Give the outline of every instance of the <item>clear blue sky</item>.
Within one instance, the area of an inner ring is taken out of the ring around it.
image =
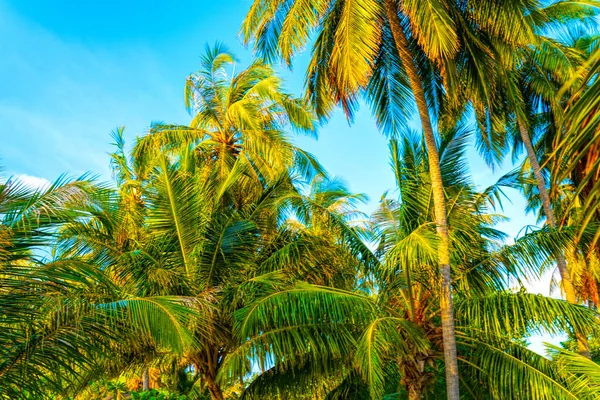
[[[187,123],[189,119],[183,107],[183,87],[186,76],[197,68],[206,43],[224,42],[234,50],[244,64],[253,57],[241,44],[237,35],[243,17],[250,4],[250,0],[194,1],[107,1],[103,2],[22,0],[0,0],[0,48],[2,55],[0,66],[0,133],[2,137],[1,162],[9,172],[53,179],[63,172],[79,174],[90,170],[108,176],[109,132],[117,126],[125,125],[127,139],[144,133],[151,121]],[[356,123],[351,129],[341,115],[335,118],[321,131],[318,143],[305,138],[297,140],[302,146],[315,153],[331,172],[347,179],[353,190],[367,193],[375,200],[393,184],[388,170],[386,140],[379,135],[366,109],[356,118]],[[289,89],[300,94],[304,76],[301,57],[293,72],[283,71]]]
[[[197,68],[205,45],[220,41],[230,45],[244,64],[251,60],[252,54],[240,44],[237,31],[252,0],[197,0],[157,1],[110,0],[100,1],[0,0],[0,163],[9,175],[25,175],[32,181],[55,180],[62,172],[74,176],[90,171],[110,180],[109,168],[110,131],[119,126],[125,126],[126,137],[131,142],[136,135],[142,135],[152,121],[187,123],[189,118],[183,107],[183,87],[186,76]],[[353,191],[365,193],[372,199],[364,211],[371,212],[384,191],[393,188],[393,178],[389,169],[386,139],[377,132],[367,108],[363,106],[352,127],[340,113],[320,130],[318,141],[302,138],[296,140],[301,146],[314,153],[330,172],[345,179]],[[501,228],[514,237],[524,225],[534,223],[534,218],[523,214],[524,202],[518,193],[510,192],[512,204],[506,202],[504,213],[512,219]],[[488,169],[473,151],[469,158],[475,181],[481,186],[489,185],[500,175]],[[300,56],[293,72],[282,70],[289,89],[299,94],[302,89],[306,57]],[[548,294],[547,282],[540,282],[531,289]]]

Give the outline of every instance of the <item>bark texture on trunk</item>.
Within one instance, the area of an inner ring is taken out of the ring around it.
[[[528,130],[523,123],[519,121],[519,129],[522,140],[526,149],[529,161],[535,177],[543,208],[546,215],[546,222],[550,228],[556,228],[556,223],[545,181],[534,149],[530,137]],[[556,255],[556,260],[564,291],[566,300],[573,305],[577,303],[575,291],[564,255],[561,253]],[[591,357],[586,336],[576,332],[579,353],[590,359]]]
[[[414,360],[407,363],[399,362],[400,369],[402,378],[401,383],[407,390],[409,400],[420,400],[425,392],[426,387],[432,381],[433,375],[430,373],[425,371],[427,356],[423,355]]]
[[[223,400],[224,398],[221,388],[216,384],[215,380],[211,377],[207,377],[207,384],[208,388],[211,398],[211,400]]]
[[[421,400],[422,396],[422,394],[418,389],[411,387],[409,387],[408,390],[408,399],[411,400]]]
[[[422,125],[428,152],[430,177],[431,181],[436,221],[436,227],[439,238],[438,254],[441,277],[441,291],[440,310],[442,321],[443,345],[446,372],[447,394],[448,400],[459,400],[459,383],[456,342],[455,338],[451,278],[450,255],[446,208],[440,165],[439,155],[422,83],[409,48],[408,41],[401,26],[396,5],[393,0],[385,0],[386,13],[388,18],[396,46],[408,77],[417,106]]]
[[[219,359],[220,351],[210,346],[208,346],[204,349],[204,353],[199,353],[199,362],[196,364],[199,366],[202,377],[206,382],[207,388],[210,394],[211,400],[223,400],[224,396],[220,386],[216,381],[216,377],[219,369]]]
[[[150,385],[149,372],[148,368],[146,368],[143,370],[142,377],[142,389],[143,391],[147,391],[150,390]]]
[[[598,307],[600,304],[600,294],[598,291],[598,287],[596,281],[592,275],[588,273],[588,279],[587,277],[588,283],[589,289],[588,289],[591,300],[593,304],[592,306],[590,303],[590,308],[593,308],[593,306]]]

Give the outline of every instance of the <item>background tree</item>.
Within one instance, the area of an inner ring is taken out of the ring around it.
[[[335,104],[340,104],[351,119],[359,95],[364,94],[371,105],[378,123],[386,134],[397,135],[406,123],[412,107],[407,106],[414,98],[428,150],[437,228],[440,241],[438,248],[442,292],[441,296],[449,399],[458,399],[458,375],[452,306],[450,252],[446,204],[436,144],[436,130],[440,124],[450,126],[465,113],[467,104],[474,106],[480,125],[492,143],[497,135],[496,112],[490,111],[494,102],[495,80],[489,74],[494,65],[502,61],[494,59],[498,49],[527,45],[533,41],[534,32],[529,22],[532,13],[542,18],[549,16],[531,2],[496,2],[483,4],[479,2],[431,1],[424,2],[387,0],[382,2],[363,0],[357,2],[321,1],[315,3],[256,0],[250,10],[242,27],[242,35],[246,42],[253,41],[258,54],[268,60],[281,58],[289,65],[294,54],[306,45],[312,32],[316,33],[307,75],[307,94],[321,117],[327,117]]]
[[[495,64],[496,72],[492,74],[496,82],[497,91],[490,95],[496,98],[484,115],[493,115],[498,135],[492,140],[486,135],[479,135],[477,144],[480,151],[491,165],[502,161],[510,145],[513,147],[513,160],[525,149],[528,163],[522,168],[532,172],[546,224],[553,229],[557,227],[555,214],[552,208],[549,190],[540,164],[545,152],[544,146],[552,141],[555,121],[560,120],[564,106],[564,101],[559,94],[560,87],[581,73],[579,69],[585,58],[585,52],[557,38],[556,30],[564,31],[568,37],[576,32],[576,25],[586,23],[595,25],[593,17],[598,13],[594,3],[573,3],[557,2],[546,5],[541,9],[533,11],[529,17],[530,28],[535,34],[528,44],[508,47],[495,46],[496,58],[503,61]],[[576,292],[564,254],[560,252],[555,256],[566,299],[572,303],[577,303]],[[588,353],[585,337],[579,335],[580,350],[584,355]],[[486,117],[479,117],[479,125],[485,125]],[[475,109],[481,108],[485,109],[485,104],[475,105]],[[503,133],[505,124],[508,129]],[[538,145],[536,150],[534,139]]]
[[[103,361],[113,356],[142,336],[162,347],[178,353],[188,340],[185,327],[191,315],[180,303],[180,299],[159,297],[140,298],[127,296],[114,285],[101,266],[84,258],[55,256],[49,259],[47,251],[55,245],[59,230],[71,221],[90,218],[84,206],[92,204],[97,193],[105,191],[84,177],[74,181],[61,179],[46,188],[32,189],[15,179],[10,178],[0,185],[0,231],[3,239],[0,245],[0,307],[2,313],[0,341],[3,345],[0,357],[0,396],[7,398],[45,397],[53,393],[67,396],[87,384],[92,377],[99,373]]]
[[[230,355],[225,362],[226,369],[243,377],[248,371],[240,361],[252,353],[268,370],[250,383],[244,394],[245,398],[280,398],[289,396],[360,399],[370,397],[376,399],[398,394],[398,381],[410,399],[441,396],[443,391],[437,383],[443,380],[443,347],[438,297],[436,258],[438,243],[430,197],[427,155],[420,139],[407,139],[401,142],[391,141],[392,165],[398,184],[399,200],[386,197],[372,217],[378,244],[377,255],[372,255],[368,276],[373,282],[369,289],[358,285],[354,291],[310,286],[295,289],[295,293],[283,292],[250,305],[236,314],[236,326],[240,336],[251,339]],[[513,339],[533,331],[559,332],[569,328],[572,322],[577,329],[585,329],[585,319],[590,325],[596,316],[584,308],[553,299],[507,290],[506,275],[519,279],[537,275],[540,263],[552,256],[553,247],[544,245],[545,234],[535,233],[510,246],[502,245],[503,234],[492,227],[501,217],[488,211],[489,202],[498,194],[498,187],[493,187],[482,193],[474,191],[467,175],[463,157],[468,137],[465,131],[457,130],[446,134],[440,146],[444,169],[444,182],[453,205],[450,211],[453,264],[460,283],[457,287],[457,323],[461,377],[466,398],[577,398],[579,391],[575,381],[562,376],[552,363],[528,350]]]
[[[328,179],[312,156],[291,144],[286,128],[312,129],[314,122],[309,107],[280,90],[280,82],[269,67],[258,62],[228,78],[225,68],[233,63],[233,56],[218,49],[208,49],[202,70],[188,81],[188,98],[196,104],[192,126],[154,125],[149,133],[136,142],[131,159],[125,155],[121,131],[115,134],[117,150],[112,156],[119,195],[98,207],[94,220],[75,221],[62,231],[62,249],[101,264],[123,291],[145,298],[164,296],[184,298],[188,307],[207,306],[209,320],[189,321],[188,329],[194,332],[195,340],[182,354],[167,352],[142,340],[112,365],[117,374],[138,364],[144,370],[171,364],[192,367],[198,377],[194,391],[201,392],[206,389],[213,399],[224,398],[222,382],[216,379],[225,356],[238,348],[245,338],[239,338],[233,328],[232,315],[242,308],[282,290],[294,290],[299,279],[324,284],[354,282],[358,255],[344,246],[350,242],[365,247],[345,223],[355,217],[352,205],[364,198],[348,192],[340,182]],[[254,359],[246,358],[243,363],[250,364]]]

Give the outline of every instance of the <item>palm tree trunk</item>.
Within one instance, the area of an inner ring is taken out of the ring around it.
[[[208,389],[211,397],[211,400],[223,400],[224,398],[221,388],[216,383],[213,377],[207,377],[206,376]]]
[[[408,399],[411,400],[421,400],[422,396],[422,392],[417,389],[418,388],[409,387],[408,390]]]
[[[209,346],[204,349],[203,377],[206,381],[208,390],[210,394],[211,400],[223,400],[224,398],[221,388],[216,381],[216,377],[218,373],[218,365],[219,351]]]
[[[408,400],[420,400],[423,396],[424,391],[431,379],[431,377],[425,372],[426,358],[420,356],[416,361],[405,363],[399,363],[400,372],[402,377],[401,383],[405,388],[408,394]]]
[[[142,389],[143,391],[147,391],[150,390],[149,370],[147,369],[149,368],[145,368],[143,371],[142,376]]]
[[[589,283],[589,288],[591,300],[594,306],[590,305],[590,308],[593,308],[593,306],[598,307],[600,306],[600,295],[598,291],[598,286],[593,276],[589,275],[588,281]]]
[[[443,347],[446,372],[447,396],[448,400],[459,400],[459,381],[452,298],[450,257],[449,242],[445,199],[438,151],[421,80],[419,76],[404,32],[401,26],[394,0],[385,0],[386,12],[397,49],[410,82],[411,88],[417,104],[428,152],[430,178],[432,187],[434,208],[436,220],[436,228],[439,239],[438,255],[441,278],[441,289],[440,310],[442,321]]]
[[[530,138],[528,130],[522,122],[518,120],[519,129],[522,140],[525,146],[530,164],[534,174],[542,203],[542,206],[546,215],[546,222],[550,228],[555,228],[556,224],[552,208],[545,181]],[[557,266],[559,271],[566,299],[570,304],[576,304],[577,302],[575,291],[563,252],[556,255]],[[579,353],[591,359],[590,352],[585,335],[577,333],[577,338]]]

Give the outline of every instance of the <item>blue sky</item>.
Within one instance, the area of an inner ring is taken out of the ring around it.
[[[190,121],[183,104],[183,87],[186,76],[197,68],[205,46],[220,41],[231,47],[243,64],[252,60],[252,53],[243,47],[238,37],[239,27],[252,0],[230,0],[210,1],[200,0],[158,1],[108,0],[102,1],[0,0],[0,158],[0,163],[9,175],[21,175],[34,184],[55,179],[63,173],[75,176],[91,171],[103,180],[110,179],[108,152],[111,150],[109,132],[119,126],[125,126],[126,139],[132,140],[145,132],[152,121],[185,123]],[[383,192],[393,187],[393,178],[389,169],[386,139],[377,131],[367,108],[363,107],[350,127],[340,112],[319,131],[319,139],[298,138],[297,143],[317,156],[331,174],[343,177],[353,191],[366,193],[372,200],[363,210],[372,211]],[[534,217],[523,214],[524,202],[518,193],[509,191],[512,203],[506,203],[504,213],[512,220],[500,226],[510,235],[515,236],[525,224],[534,224]],[[492,172],[473,151],[469,157],[473,178],[482,187],[491,184],[503,171]],[[306,57],[299,56],[293,72],[282,70],[288,89],[301,94]],[[548,295],[548,281],[531,284],[531,290]]]

